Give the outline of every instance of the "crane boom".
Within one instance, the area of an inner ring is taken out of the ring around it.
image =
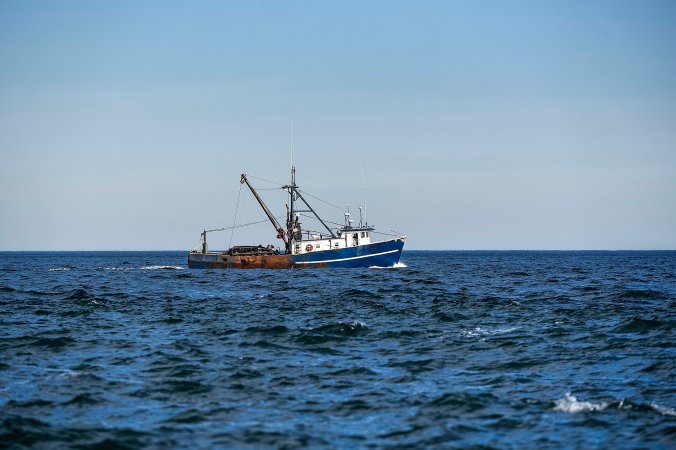
[[[241,174],[241,178],[240,182],[243,184],[246,184],[258,202],[277,232],[277,237],[283,240],[288,249],[288,242],[287,244],[286,234],[284,230],[274,216],[260,197],[254,188],[250,183],[247,178],[245,174]]]

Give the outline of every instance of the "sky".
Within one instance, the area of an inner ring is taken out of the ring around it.
[[[676,249],[676,3],[672,1],[254,1],[0,1],[0,250],[138,250],[191,249],[198,244],[200,230],[262,220],[262,214],[239,182],[241,172],[278,183],[288,182],[292,123],[297,182],[304,190],[341,208],[314,204],[327,220],[340,222],[347,203],[353,212],[365,202],[367,220],[381,231],[407,234],[406,249]],[[271,224],[208,235],[212,248],[226,248],[231,244],[277,244]],[[284,195],[271,182],[251,179],[275,214],[284,214]]]

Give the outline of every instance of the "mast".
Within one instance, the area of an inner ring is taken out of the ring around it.
[[[319,216],[302,195],[299,190],[295,179],[296,171],[293,159],[294,153],[294,137],[293,120],[291,120],[290,127],[291,165],[291,184],[283,187],[283,188],[288,190],[290,197],[288,214],[287,219],[287,241],[285,241],[287,245],[287,251],[291,254],[291,244],[294,239],[295,213],[295,202],[299,199],[307,206],[308,211],[303,210],[299,212],[311,212],[328,231],[332,238],[337,238],[330,228]]]
[[[289,243],[287,243],[287,239],[285,237],[285,233],[284,228],[282,228],[274,216],[265,204],[248,180],[245,174],[242,173],[240,183],[246,184],[254,196],[272,224],[277,232],[277,237],[283,240],[285,244],[285,248],[289,248]]]
[[[288,190],[290,197],[290,207],[287,220],[287,234],[288,238],[287,245],[287,252],[291,254],[291,245],[293,238],[293,234],[294,222],[295,218],[294,216],[295,186],[295,168],[293,165],[293,161],[292,159],[291,172],[291,186],[285,186]]]
[[[290,252],[291,242],[293,239],[293,229],[295,222],[295,211],[294,204],[299,198],[308,209],[309,210],[302,210],[299,212],[311,212],[326,229],[333,239],[337,237],[328,225],[327,225],[305,199],[298,188],[295,181],[295,166],[291,166],[291,184],[282,187],[287,189],[290,195],[290,209],[287,224],[288,244]]]
[[[292,166],[291,171],[291,184],[289,187],[289,191],[291,196],[290,200],[290,204],[291,214],[290,221],[293,222],[294,220],[294,216],[293,218],[294,212],[295,192],[297,185],[296,187],[295,178],[295,166]]]
[[[291,162],[290,166],[291,176],[291,184],[288,188],[290,199],[290,208],[287,220],[287,234],[288,238],[287,247],[287,252],[291,254],[291,245],[293,238],[293,231],[295,218],[294,213],[295,190],[296,186],[295,181],[295,168],[293,159],[294,155],[294,140],[293,117],[290,122],[290,144]]]

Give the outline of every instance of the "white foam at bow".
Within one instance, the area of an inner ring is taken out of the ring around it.
[[[368,268],[375,269],[390,269],[401,268],[405,268],[409,267],[404,263],[400,262],[396,262],[393,266],[385,266],[387,267],[379,266],[371,266]]]

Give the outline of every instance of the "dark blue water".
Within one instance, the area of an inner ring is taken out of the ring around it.
[[[0,253],[0,446],[135,448],[146,447],[212,448],[380,447],[611,448],[674,448],[676,444],[676,252],[404,252],[402,268],[357,270],[201,271],[187,269],[185,253]]]

